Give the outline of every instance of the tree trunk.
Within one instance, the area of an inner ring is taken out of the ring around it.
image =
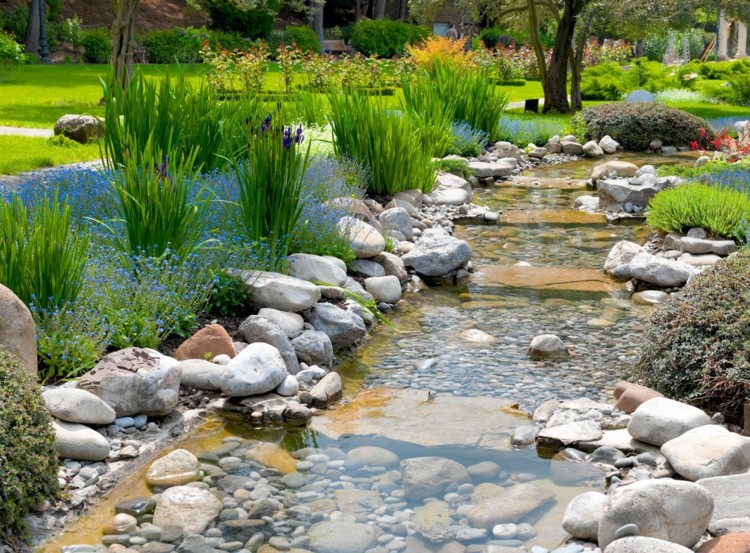
[[[39,54],[40,41],[40,13],[38,0],[31,0],[29,4],[29,19],[27,27],[25,43],[25,53],[36,55]]]
[[[113,48],[112,57],[113,74],[116,83],[120,83],[121,88],[126,89],[132,77],[133,71],[134,52],[136,48],[135,35],[135,16],[139,0],[112,0],[115,13],[115,19],[112,29],[112,43]]]
[[[555,111],[561,113],[568,113],[571,109],[567,92],[567,86],[568,64],[571,57],[572,41],[574,36],[577,17],[585,6],[585,0],[565,0],[565,7],[559,22],[546,79],[543,83],[544,94],[545,98],[543,112]]]
[[[354,23],[358,22],[361,18],[362,17],[361,0],[354,0]]]
[[[576,42],[576,48],[571,57],[571,83],[570,96],[571,108],[575,111],[580,111],[582,108],[581,83],[582,68],[584,55],[584,51],[586,43],[586,32],[581,31]]]
[[[375,0],[367,0],[367,3],[365,12],[365,16],[368,18],[372,19],[373,17]]]
[[[635,51],[634,56],[636,59],[644,56],[644,50],[645,46],[644,39],[642,38],[638,38],[636,42]]]
[[[386,0],[376,0],[375,4],[375,8],[374,19],[382,19],[385,15],[386,4]]]
[[[532,0],[528,0],[528,6],[530,33],[530,41],[536,56],[539,74],[543,87],[547,77],[547,70],[545,60],[545,53],[539,37],[539,26],[536,8],[536,3]]]
[[[408,0],[400,0],[399,7],[399,15],[400,21],[405,22],[406,22],[407,12],[407,8]]]
[[[318,38],[322,52],[324,49],[324,3],[320,3],[318,8],[313,17],[313,28]]]

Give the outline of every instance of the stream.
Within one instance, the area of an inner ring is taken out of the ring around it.
[[[624,285],[606,278],[600,270],[609,250],[619,239],[645,243],[650,231],[643,225],[608,225],[602,213],[586,213],[571,208],[576,197],[587,193],[584,182],[597,160],[582,160],[565,164],[542,166],[499,186],[475,190],[474,202],[502,212],[498,225],[456,227],[456,236],[470,242],[476,271],[467,282],[452,286],[435,286],[404,297],[389,325],[380,325],[352,359],[344,360],[338,369],[346,385],[343,404],[317,417],[307,429],[257,428],[234,418],[212,418],[179,445],[197,455],[206,468],[204,482],[222,497],[222,514],[203,534],[202,550],[180,546],[179,552],[207,553],[211,550],[246,553],[264,542],[259,552],[382,553],[405,551],[412,553],[480,553],[488,545],[525,546],[536,553],[560,547],[568,539],[560,524],[568,500],[585,491],[604,489],[603,472],[586,463],[570,463],[558,454],[550,460],[531,447],[516,449],[509,444],[513,429],[529,422],[528,414],[544,401],[582,398],[606,403],[623,368],[633,359],[639,336],[653,307],[632,303]],[[112,490],[107,499],[42,550],[57,553],[63,545],[101,543],[101,529],[126,500],[153,495],[144,480],[145,468]],[[480,498],[506,491],[511,503],[528,507],[519,517],[481,529],[469,524]],[[558,334],[572,353],[567,361],[535,362],[525,355],[530,341],[538,334]],[[447,469],[430,473],[431,488],[416,492],[415,475],[405,474],[403,460],[425,459]],[[606,158],[653,164],[693,163],[693,156],[636,156],[625,154]],[[138,540],[123,543],[147,553],[170,553],[181,540]],[[555,498],[536,505],[534,495]],[[150,522],[148,511],[138,521]]]

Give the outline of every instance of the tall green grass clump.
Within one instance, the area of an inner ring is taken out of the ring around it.
[[[304,137],[301,125],[295,129],[273,121],[270,114],[264,120],[249,124],[249,131],[246,160],[235,161],[234,166],[239,188],[239,205],[242,225],[247,238],[255,245],[264,247],[271,269],[277,270],[282,267],[286,257],[290,252],[294,229],[302,213],[301,197],[304,177],[309,165],[309,146],[301,147]]]
[[[193,157],[195,167],[201,166],[206,171],[225,166],[227,159],[242,151],[245,141],[245,120],[259,114],[260,104],[254,97],[247,95],[235,100],[222,101],[209,86],[194,87],[184,74],[180,74],[175,78],[167,76],[157,80],[145,78],[141,73],[136,73],[124,93],[117,85],[103,83],[105,106],[105,131],[103,155],[116,164],[125,164],[125,155],[140,155],[133,144],[145,145],[149,139],[163,150],[183,158]]]
[[[419,130],[422,142],[429,148],[435,158],[445,156],[451,144],[451,128],[456,110],[454,101],[443,97],[436,87],[432,86],[430,82],[425,79],[414,79],[405,76],[402,80],[403,102],[403,110],[414,123]]]
[[[83,229],[72,227],[69,204],[61,204],[56,197],[40,200],[31,209],[26,208],[19,197],[14,196],[9,200],[0,200],[0,282],[13,291],[24,303],[43,309],[58,307],[75,300],[81,290],[90,242],[89,234]]]
[[[334,149],[337,155],[346,157],[359,163],[368,170],[369,178],[368,190],[375,195],[391,195],[398,192],[416,188],[426,192],[431,192],[435,178],[435,170],[431,161],[435,145],[424,139],[424,134],[411,118],[399,112],[387,111],[381,103],[361,94],[333,94],[328,99],[331,106],[330,121],[333,131]]]
[[[750,218],[750,197],[746,192],[725,187],[708,186],[700,183],[691,183],[659,192],[649,203],[648,225],[667,232],[681,233],[693,227],[704,228],[715,236],[731,238],[741,242],[746,241],[745,224]]]
[[[404,87],[405,104],[407,108],[418,113],[424,113],[430,110],[446,113],[450,120],[468,123],[473,129],[485,131],[491,140],[496,140],[498,125],[508,101],[508,96],[499,90],[490,75],[484,70],[474,67],[465,67],[449,62],[435,62],[431,66],[416,73],[412,78],[411,83]]]
[[[149,137],[137,155],[126,155],[120,168],[112,168],[109,174],[115,195],[119,219],[103,224],[111,233],[119,250],[134,256],[161,257],[168,253],[184,260],[192,253],[204,245],[207,228],[206,216],[210,201],[202,191],[194,192],[196,175],[193,169],[196,163],[196,151],[186,155],[163,150],[154,143],[154,137]]]

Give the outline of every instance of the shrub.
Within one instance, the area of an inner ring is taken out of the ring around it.
[[[12,36],[0,30],[0,64],[12,64],[23,63],[26,61],[26,57],[20,44],[15,41]]]
[[[653,198],[649,205],[648,223],[653,227],[668,232],[682,233],[693,227],[704,228],[715,236],[740,240],[744,239],[744,231],[743,222],[750,220],[750,197],[746,192],[719,186],[709,186],[699,183],[690,183],[675,188],[662,191]]]
[[[707,147],[709,142],[704,130],[710,127],[705,120],[681,110],[656,103],[611,103],[588,107],[574,117],[571,123],[573,127],[582,129],[584,140],[598,140],[608,134],[620,143],[625,150],[638,151],[647,150],[652,140],[659,139],[666,146],[684,146],[696,141],[700,146]]]
[[[644,44],[644,55],[651,61],[662,62],[669,43],[670,37],[674,38],[674,43],[678,54],[682,55],[682,39],[687,37],[690,51],[690,59],[694,59],[700,56],[707,41],[704,40],[704,32],[700,29],[688,29],[681,32],[671,31],[653,34],[647,37]]]
[[[202,42],[209,39],[209,33],[204,29],[195,29],[190,28],[175,28],[168,30],[157,30],[148,32],[140,38],[140,44],[145,49],[149,62],[159,64],[182,63],[193,63],[201,60],[200,52]]]
[[[421,140],[420,130],[412,119],[398,112],[386,111],[382,102],[371,101],[367,96],[357,93],[332,95],[328,98],[331,105],[330,121],[333,131],[334,152],[352,159],[368,169],[370,178],[368,188],[375,195],[385,195],[416,188],[426,192],[431,191],[435,181],[435,171],[431,162],[434,145]]]
[[[431,70],[436,63],[449,64],[456,65],[462,67],[469,67],[472,63],[472,54],[465,49],[467,37],[457,40],[453,40],[443,37],[434,35],[416,44],[406,46],[406,51],[417,67],[423,68]]]
[[[50,416],[32,376],[27,373],[16,359],[0,348],[0,452],[0,472],[3,484],[0,488],[0,542],[16,536],[26,540],[30,537],[24,519],[25,515],[36,505],[46,499],[54,501],[60,496],[57,474],[58,466],[54,432],[52,428]]]
[[[0,242],[0,282],[12,290],[27,305],[33,304],[42,309],[58,307],[75,300],[83,285],[83,274],[88,256],[89,236],[83,229],[74,230],[71,220],[69,206],[58,202],[57,198],[39,202],[28,211],[17,195],[9,201],[0,200],[0,229],[3,238]]]
[[[240,275],[228,272],[225,270],[219,270],[215,274],[210,294],[207,301],[206,312],[223,316],[239,316],[244,314],[249,303],[252,295],[247,286]]]
[[[617,101],[622,99],[623,97],[631,88],[627,73],[617,64],[607,63],[584,69],[581,77],[581,95],[583,100],[594,100]]]
[[[104,28],[83,31],[80,43],[83,48],[85,61],[89,63],[100,64],[104,64],[109,63],[112,55],[112,46],[110,33]]]
[[[268,0],[261,6],[250,9],[244,9],[231,0],[207,0],[205,4],[211,19],[211,27],[218,30],[238,33],[253,40],[268,36],[272,28],[274,19],[281,6],[279,0]]]
[[[647,385],[674,399],[686,401],[711,413],[722,412],[728,421],[741,424],[743,419],[743,406],[750,391],[750,249],[746,248],[737,255],[726,259],[697,276],[678,294],[674,294],[655,311],[646,328],[640,350],[629,377],[643,379]]]
[[[478,157],[488,142],[488,134],[481,130],[475,130],[467,122],[454,122],[451,126],[451,141],[447,150],[447,154],[453,154],[465,157]]]
[[[489,49],[494,49],[498,44],[506,47],[511,46],[520,45],[524,43],[526,38],[523,34],[494,27],[493,27],[483,29],[480,33],[480,38],[485,47]]]
[[[275,58],[280,45],[292,46],[296,44],[297,48],[304,53],[320,53],[320,44],[316,33],[308,27],[302,26],[286,26],[283,31],[272,31],[266,40],[271,56]]]
[[[526,116],[519,116],[505,115],[501,119],[498,125],[497,140],[507,141],[517,145],[524,146],[530,143],[538,145],[543,145],[547,143],[551,137],[556,135],[563,136],[568,133],[569,124],[564,118],[556,119],[546,116],[540,119],[530,118]]]
[[[407,24],[400,21],[395,21],[387,19],[379,19],[375,20],[363,19],[356,23],[351,33],[351,45],[357,51],[367,56],[374,55],[387,58],[403,55],[406,45],[416,43],[428,37],[430,33],[427,27]]]

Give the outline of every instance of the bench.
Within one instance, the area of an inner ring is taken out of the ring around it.
[[[323,49],[324,53],[331,54],[344,54],[349,55],[353,52],[351,46],[346,44],[344,40],[338,39],[340,40],[323,40]]]

